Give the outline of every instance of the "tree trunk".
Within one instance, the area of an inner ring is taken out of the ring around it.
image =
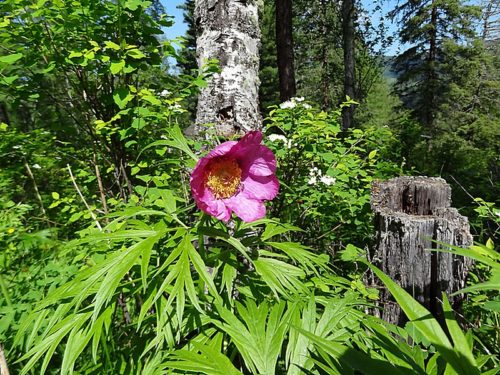
[[[464,287],[468,269],[473,265],[471,259],[458,256],[449,253],[429,251],[425,249],[445,248],[447,247],[432,241],[437,241],[455,246],[466,247],[473,245],[467,218],[460,215],[456,209],[450,207],[451,197],[451,188],[443,179],[422,177],[402,177],[383,182],[375,182],[372,187],[372,209],[376,212],[375,223],[377,234],[377,241],[372,260],[380,265],[381,269],[431,311],[441,321],[442,314],[439,304],[442,291],[449,295]],[[406,319],[399,306],[392,301],[388,292],[383,288],[381,295],[381,302],[384,307],[382,318],[391,323],[403,325]],[[451,299],[454,308],[459,308],[462,297],[457,295]]]
[[[293,37],[292,34],[292,0],[275,0],[276,8],[276,34],[277,56],[277,62],[279,78],[280,99],[283,103],[296,95],[296,87],[294,67]]]
[[[327,12],[327,7],[326,0],[321,0],[321,30],[322,34],[321,41],[321,53],[320,57],[321,63],[321,88],[322,92],[321,99],[321,108],[326,111],[330,109],[330,85],[331,79],[329,69],[329,42],[328,38],[330,30],[328,17]]]
[[[10,125],[10,122],[7,110],[5,103],[1,102],[0,103],[0,123],[4,123],[8,125]]]
[[[216,73],[208,80],[208,86],[201,90],[198,100],[196,124],[192,132],[197,135],[203,131],[203,124],[214,123],[217,135],[228,137],[261,128],[261,119],[258,102],[259,77],[258,79],[259,60],[260,32],[258,18],[258,0],[196,0],[195,7],[195,22],[197,29],[197,52],[198,66],[202,67],[209,59],[217,59],[220,67],[220,73]]]
[[[424,123],[429,131],[432,133],[434,132],[434,122],[436,115],[437,108],[436,101],[437,81],[438,77],[436,71],[437,49],[438,12],[438,5],[435,0],[432,1],[431,18],[431,26],[428,31],[429,35],[429,48],[427,66],[427,77],[428,82],[426,96],[424,99],[425,106],[424,111]]]
[[[496,0],[482,1],[482,23],[481,39],[484,41],[490,40],[494,40],[498,38],[500,33],[500,3]]]
[[[354,50],[355,30],[354,21],[355,11],[354,0],[342,0],[342,25],[343,39],[344,61],[344,94],[353,100],[355,97],[355,61]],[[342,113],[342,127],[344,131],[352,127],[354,112],[354,108],[351,104],[351,106],[343,108]]]

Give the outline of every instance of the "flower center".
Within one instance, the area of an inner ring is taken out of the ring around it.
[[[241,170],[235,159],[219,159],[211,162],[206,175],[206,184],[216,199],[227,198],[231,197],[237,193],[241,180]]]

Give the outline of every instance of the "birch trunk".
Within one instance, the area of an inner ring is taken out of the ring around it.
[[[258,18],[258,0],[195,0],[195,20],[197,32],[197,52],[198,66],[202,67],[209,59],[218,59],[221,71],[209,79],[208,86],[202,89],[199,96],[194,134],[199,135],[204,129],[203,124],[213,123],[217,134],[226,137],[243,134],[249,131],[261,128],[261,119],[258,103],[259,77],[258,79],[259,61],[260,33]]]

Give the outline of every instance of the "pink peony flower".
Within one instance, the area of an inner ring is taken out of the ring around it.
[[[229,220],[233,212],[245,222],[251,222],[262,218],[266,215],[265,200],[271,200],[277,195],[279,188],[279,182],[274,174],[276,170],[276,159],[271,150],[265,146],[261,145],[262,135],[261,131],[253,131],[248,133],[239,141],[227,141],[218,146],[207,155],[199,160],[191,175],[190,182],[192,193],[196,203],[201,210],[225,222]]]

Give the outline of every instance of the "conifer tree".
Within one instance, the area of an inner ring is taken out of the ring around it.
[[[460,43],[474,36],[473,21],[478,15],[478,7],[471,6],[460,0],[445,1],[429,0],[411,0],[400,3],[390,14],[393,18],[399,19],[400,25],[399,37],[402,44],[411,46],[396,58],[395,68],[399,75],[397,85],[397,90],[405,105],[412,110],[427,131],[433,132],[437,113],[442,95],[445,89],[447,72],[443,69],[446,58],[443,48],[445,42]]]

